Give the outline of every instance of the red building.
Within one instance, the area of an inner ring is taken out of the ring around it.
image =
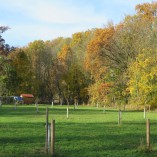
[[[34,98],[33,94],[21,94],[20,97],[22,97],[24,102],[24,104],[33,104],[34,102]]]

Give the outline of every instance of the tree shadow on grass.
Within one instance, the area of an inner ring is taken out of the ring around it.
[[[73,154],[76,152],[80,152],[80,156],[85,156],[86,152],[92,152],[96,154],[97,152],[101,152],[101,156],[103,154],[114,157],[119,156],[124,154],[124,156],[130,156],[131,153],[133,157],[134,156],[138,156],[139,152],[137,151],[137,147],[139,146],[141,138],[145,138],[145,132],[141,131],[141,133],[139,132],[136,133],[137,128],[138,129],[142,127],[138,124],[134,124],[130,129],[133,129],[131,130],[127,129],[124,127],[115,126],[111,126],[108,124],[104,125],[103,123],[83,124],[74,124],[70,124],[68,123],[66,127],[63,123],[61,129],[65,129],[67,133],[60,135],[60,141],[58,138],[58,143],[62,144],[61,143],[61,141],[65,141],[63,143],[67,149],[65,150],[65,154]],[[150,137],[157,141],[157,136],[156,138],[155,134]],[[154,151],[150,151],[152,152],[148,152],[154,156]],[[147,153],[143,153],[143,156],[147,156]],[[67,128],[70,128],[73,127],[72,131],[71,131]],[[119,155],[116,154],[120,151]],[[79,143],[80,141],[81,145],[80,147]],[[126,129],[127,130],[125,131],[122,129]],[[143,123],[142,126],[143,128]]]
[[[145,131],[143,131],[144,125],[145,124],[135,123],[131,125],[127,124],[120,126],[108,123],[83,123],[61,122],[56,124],[56,156],[61,157],[59,156],[70,157],[74,156],[81,157],[89,157],[102,156],[115,157],[119,156],[124,157],[122,156],[129,157],[140,157],[138,156],[144,157],[148,156],[155,157],[156,150],[148,152],[144,152],[137,149],[140,143],[140,139],[145,137]],[[13,127],[15,132],[10,132],[14,135],[10,137],[4,137],[6,136],[0,138],[0,143],[2,147],[4,146],[9,148],[12,144],[14,146],[9,153],[8,157],[18,157],[25,153],[27,157],[37,156],[41,157],[44,155],[43,153],[45,137],[45,128],[41,129],[42,125],[39,123],[31,124],[33,123],[17,123],[15,124],[10,124],[10,127]],[[155,131],[151,136],[152,140],[157,141],[157,137]],[[16,153],[12,154],[12,150],[17,150],[17,155]],[[29,131],[31,132],[26,134],[23,133]],[[21,133],[16,131],[21,129]],[[3,155],[8,153],[7,152],[3,152]]]
[[[36,106],[32,105],[27,106],[21,105],[23,106],[17,106],[16,110],[14,107],[15,106],[6,106],[1,108],[0,111],[0,116],[11,117],[15,116],[36,115],[45,115],[46,113],[46,108],[47,106],[39,106],[38,109],[38,114],[36,111]],[[91,115],[102,114],[107,115],[105,114],[110,114],[117,113],[118,115],[118,110],[113,110],[107,109],[104,114],[103,109],[104,108],[100,109],[93,108],[87,109],[89,108],[83,108],[73,109],[73,108],[71,105],[69,109],[69,114],[72,115],[85,115],[89,114]],[[51,106],[48,106],[49,108],[49,114],[55,114],[53,113],[60,115],[65,115],[67,111],[66,106],[60,107],[61,106],[52,108]],[[142,112],[140,111],[124,111],[124,113],[138,112]],[[122,112],[123,114],[123,111]]]
[[[88,122],[85,120],[78,122],[68,119],[67,121],[61,122],[56,122],[56,156],[74,157],[72,156],[81,157],[97,157],[95,156],[121,157],[125,156],[126,157],[147,157],[145,156],[155,157],[156,150],[148,152],[142,152],[137,149],[140,144],[140,139],[145,139],[145,125],[144,121],[124,121],[122,125],[117,125],[117,122],[112,121],[110,122],[106,121],[102,122]],[[10,151],[17,150],[17,153],[11,154],[7,157],[18,157],[25,153],[27,157],[32,156],[36,157],[39,152],[38,156],[42,155],[44,147],[45,137],[45,123],[33,122],[10,122],[6,123],[0,124],[0,146],[4,146],[6,148],[1,155],[6,155],[11,146],[13,145],[13,149]],[[0,112],[5,116],[14,116],[16,117],[21,116],[25,116],[23,112],[27,109],[26,115],[34,115],[34,108],[30,107],[21,107],[15,111],[10,110],[10,108],[5,112]],[[71,115],[84,115],[89,114],[93,116],[99,114],[100,110],[81,109],[75,110],[71,110]],[[50,114],[54,113],[60,115],[65,115],[66,108],[50,108]],[[155,121],[152,122],[153,130],[151,133],[151,140],[157,141],[157,133],[154,131],[157,130],[157,126]],[[45,115],[45,108],[41,108],[38,115]],[[111,113],[114,111],[109,111],[107,112]],[[61,153],[58,152],[61,151]]]

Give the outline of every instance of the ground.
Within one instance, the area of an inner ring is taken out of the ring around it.
[[[156,157],[157,151],[157,114],[154,112],[147,113],[147,118],[151,119],[150,120],[151,126],[151,151],[148,151],[145,146],[146,146],[146,119],[143,118],[143,111],[122,111],[122,124],[118,126],[118,110],[109,108],[106,109],[105,113],[103,112],[103,108],[89,107],[82,106],[75,110],[71,106],[69,110],[69,117],[67,120],[66,110],[66,106],[54,106],[53,108],[49,106],[49,123],[53,119],[55,119],[56,125],[55,129],[56,135],[55,152],[56,156],[61,157],[130,157]],[[45,135],[46,105],[39,106],[39,113],[36,113],[36,107],[28,105],[21,105],[15,110],[13,105],[3,105],[0,109],[0,157],[43,157],[50,156],[45,154]]]

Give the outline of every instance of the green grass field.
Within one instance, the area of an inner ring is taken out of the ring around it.
[[[130,111],[126,111],[122,113],[122,124],[118,126],[118,114],[117,110],[107,110],[104,114],[102,108],[98,109],[94,107],[80,107],[75,110],[71,106],[69,112],[69,119],[66,118],[66,106],[54,106],[52,109],[49,105],[49,123],[54,118],[56,122],[56,137],[55,152],[57,157],[157,157],[157,113],[153,112],[147,113],[147,118],[150,118],[151,126],[151,146],[152,150],[148,152],[145,148],[146,128],[146,121],[143,117],[143,112]],[[16,110],[10,105],[5,105],[0,108],[0,157],[46,157],[45,150],[45,123],[46,115],[45,117],[46,106],[39,106],[39,113],[36,113],[36,109],[35,106],[18,106]]]

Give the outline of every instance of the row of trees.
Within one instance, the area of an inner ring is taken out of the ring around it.
[[[157,104],[157,27],[157,5],[156,1],[151,3],[145,3],[136,6],[136,14],[132,16],[128,14],[123,21],[116,25],[109,23],[103,28],[94,29],[83,32],[74,33],[71,38],[58,38],[51,41],[45,41],[40,40],[30,43],[27,47],[17,48],[12,53],[1,53],[0,63],[1,69],[0,84],[1,88],[0,95],[18,95],[22,93],[31,93],[43,100],[51,101],[53,99],[59,99],[60,103],[76,103],[88,103],[93,104],[97,103],[108,104],[126,104],[128,103],[140,105],[148,104],[154,106]]]

